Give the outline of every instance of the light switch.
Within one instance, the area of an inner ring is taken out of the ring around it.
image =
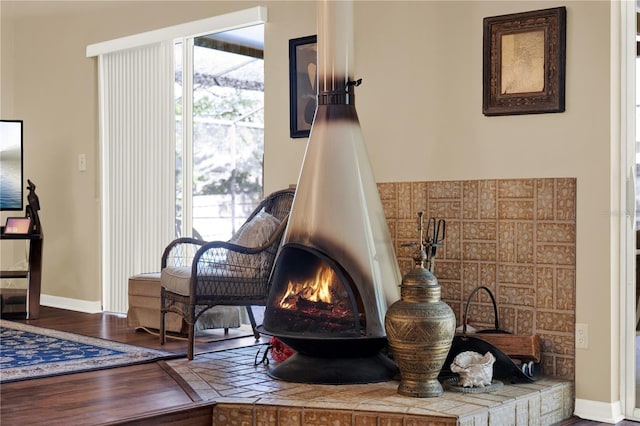
[[[82,172],[87,170],[86,158],[86,154],[79,154],[78,159],[78,170]]]

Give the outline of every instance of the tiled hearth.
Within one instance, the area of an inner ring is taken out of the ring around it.
[[[397,394],[398,381],[358,385],[316,385],[289,383],[270,378],[267,374],[268,367],[254,364],[259,346],[242,348],[197,355],[193,361],[183,359],[168,361],[169,366],[189,384],[202,400],[213,404],[213,425],[294,425],[298,426],[321,425],[359,426],[376,425],[432,426],[455,425],[549,425],[570,417],[573,411],[572,384],[561,379],[542,379],[532,384],[506,385],[490,393],[466,394],[455,391],[446,391],[443,396],[435,398],[412,398]],[[263,344],[258,361],[264,351]]]

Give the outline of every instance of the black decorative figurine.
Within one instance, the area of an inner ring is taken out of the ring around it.
[[[25,209],[26,213],[26,217],[31,218],[31,232],[35,234],[39,234],[41,232],[41,228],[38,213],[40,209],[39,199],[35,192],[36,186],[31,180],[27,179],[28,183],[27,189],[29,190],[27,197],[28,204]]]

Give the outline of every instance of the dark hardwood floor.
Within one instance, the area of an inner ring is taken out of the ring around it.
[[[199,399],[181,379],[172,375],[171,370],[164,368],[163,361],[153,363],[2,384],[0,388],[0,422],[1,426],[18,425],[40,425],[162,424],[211,425],[211,409]],[[169,339],[165,345],[160,345],[158,337],[147,333],[128,328],[125,317],[113,314],[88,314],[52,308],[42,307],[40,319],[21,321],[33,325],[167,351],[182,355],[186,354],[186,340]],[[248,337],[210,343],[198,343],[195,352],[217,350],[254,344],[256,338]]]
[[[0,386],[0,422],[1,426],[20,425],[156,425],[161,424],[184,425],[212,425],[211,406],[199,400],[187,385],[160,362],[9,383]],[[177,354],[186,354],[186,341],[171,339],[163,346],[159,344],[158,337],[144,332],[137,332],[127,326],[125,317],[113,314],[88,314],[46,307],[42,307],[40,319],[23,321],[33,325],[173,352]],[[255,343],[254,337],[248,337],[198,345],[195,352],[226,349]],[[594,426],[607,424],[573,418],[560,422],[559,426]],[[627,426],[640,424],[624,420],[617,425]]]

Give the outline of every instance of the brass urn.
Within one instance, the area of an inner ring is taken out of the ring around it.
[[[453,311],[445,302],[441,301],[441,288],[435,276],[424,265],[427,258],[423,241],[423,212],[419,212],[418,219],[420,236],[419,248],[414,256],[416,267],[403,277],[401,285],[401,299],[390,306],[385,317],[385,327],[391,353],[400,370],[401,380],[398,389],[398,394],[414,397],[436,397],[443,394],[443,387],[437,379],[449,352],[455,331],[456,320]]]

